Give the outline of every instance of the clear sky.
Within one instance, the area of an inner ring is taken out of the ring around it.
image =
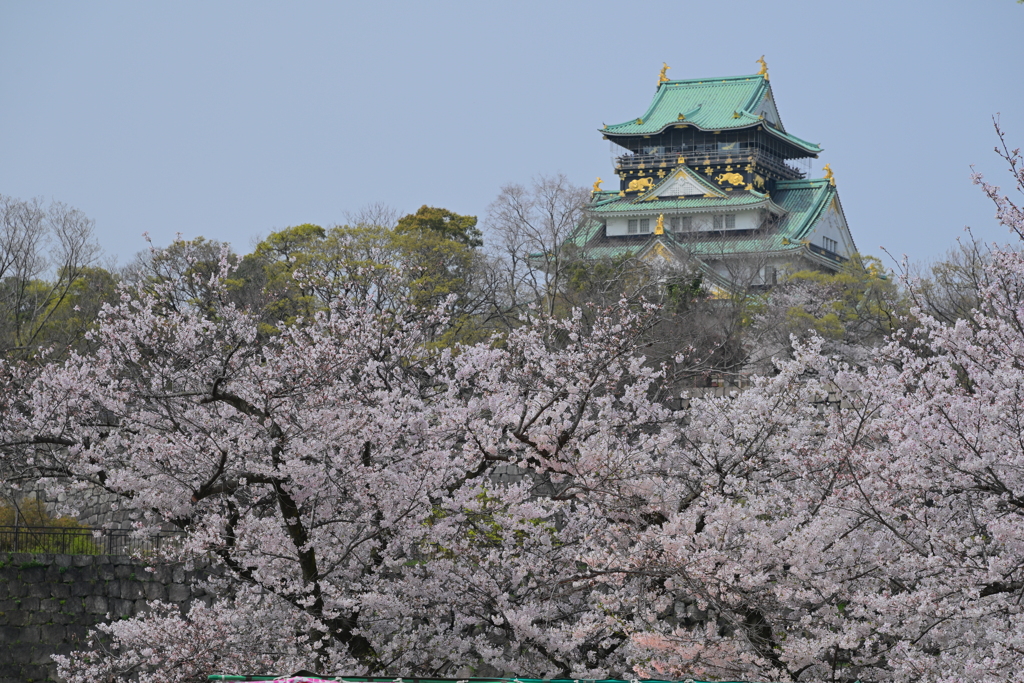
[[[145,247],[143,232],[165,245],[176,233],[225,240],[247,253],[255,236],[306,221],[326,225],[344,222],[345,213],[379,200],[409,213],[424,203],[482,217],[503,184],[561,171],[581,186],[612,175],[612,153],[598,128],[642,115],[652,98],[662,61],[674,79],[756,73],[755,59],[765,54],[782,120],[788,131],[825,147],[813,171],[830,162],[853,235],[861,252],[879,254],[881,246],[917,261],[939,257],[970,224],[985,240],[1005,240],[1008,234],[994,224],[992,206],[970,182],[971,164],[1001,185],[1008,183],[1004,165],[995,156],[991,117],[999,111],[1012,144],[1024,147],[1024,6],[1010,0],[701,1],[535,2],[49,2],[2,0],[0,12],[0,194],[61,200],[94,217],[102,247],[123,262]]]

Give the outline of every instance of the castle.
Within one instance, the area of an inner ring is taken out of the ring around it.
[[[638,257],[654,264],[696,263],[710,287],[725,290],[773,285],[781,272],[808,269],[836,272],[856,251],[839,199],[834,176],[826,164],[824,178],[812,179],[797,165],[802,160],[817,159],[822,147],[788,133],[783,125],[772,92],[766,63],[762,56],[759,73],[736,77],[669,80],[663,65],[653,102],[641,116],[623,123],[604,126],[600,132],[622,152],[616,159],[617,187],[602,190],[600,178],[595,182],[584,221],[568,241],[588,258]]]

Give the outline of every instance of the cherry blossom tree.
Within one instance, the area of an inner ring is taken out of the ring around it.
[[[921,328],[896,335],[867,368],[852,368],[819,352],[820,341],[798,349],[794,361],[779,364],[778,376],[760,379],[751,390],[730,399],[693,401],[683,442],[666,460],[664,499],[669,512],[664,523],[647,527],[631,541],[587,562],[646,579],[654,599],[633,625],[638,669],[644,674],[808,681],[1018,681],[1024,638],[1024,438],[1024,262],[1018,249],[995,250],[992,276],[971,319],[944,324],[918,310]],[[1019,238],[1024,238],[1024,217],[1018,205],[978,177],[983,190],[997,205],[997,218]],[[1002,149],[1020,190],[1024,188],[1020,152]]]
[[[61,662],[61,673],[72,683],[93,683],[145,672],[148,680],[177,681],[211,667],[235,668],[243,651],[248,666],[399,675],[522,673],[577,678],[628,676],[804,681],[1021,681],[1024,623],[1024,255],[1008,248],[992,252],[994,270],[969,320],[939,321],[917,308],[915,329],[899,331],[855,367],[822,350],[822,340],[810,337],[747,391],[718,399],[691,399],[685,412],[668,409],[664,373],[644,358],[644,341],[657,313],[641,303],[559,318],[533,312],[520,326],[485,343],[441,349],[426,342],[447,313],[414,308],[390,282],[391,271],[367,270],[310,318],[282,324],[271,338],[259,336],[257,317],[229,303],[227,259],[205,284],[203,305],[169,307],[161,286],[123,291],[120,304],[106,308],[96,333],[97,351],[44,367],[5,362],[0,373],[0,446],[7,479],[96,485],[118,494],[142,535],[170,525],[187,531],[181,559],[210,558],[222,600],[181,615],[160,604],[148,615],[100,628],[102,638]],[[1015,203],[978,177],[1004,225],[1024,240],[1024,215]],[[1024,189],[1020,154],[1003,148],[1019,189]],[[497,467],[517,477],[498,482]]]
[[[9,482],[43,479],[53,486],[98,486],[119,495],[141,535],[171,526],[188,532],[178,559],[209,558],[221,579],[222,602],[180,617],[157,605],[156,613],[100,629],[115,642],[106,652],[100,643],[60,663],[69,681],[102,681],[145,670],[157,680],[184,660],[225,665],[241,652],[255,652],[252,667],[294,661],[314,670],[452,672],[463,666],[584,676],[626,664],[616,650],[629,641],[619,622],[592,608],[593,592],[577,559],[608,519],[637,514],[637,490],[649,477],[672,416],[657,399],[658,372],[647,367],[636,346],[654,313],[615,307],[589,319],[534,316],[534,322],[485,344],[435,352],[424,341],[445,310],[426,317],[395,292],[390,272],[369,268],[358,277],[380,279],[346,289],[313,318],[286,324],[269,340],[258,335],[258,318],[230,303],[228,257],[217,274],[205,275],[204,300],[195,306],[166,304],[184,288],[172,280],[123,291],[120,303],[104,310],[95,338],[99,351],[40,368],[5,363],[1,443]],[[205,644],[202,654],[180,649],[182,624]],[[496,484],[493,469],[503,465],[523,474],[519,482]],[[346,291],[375,292],[372,302]]]

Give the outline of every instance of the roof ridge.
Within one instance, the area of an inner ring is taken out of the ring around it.
[[[661,86],[686,83],[703,83],[708,81],[751,80],[755,78],[763,79],[762,75],[756,74],[731,76],[698,77],[689,79],[672,79],[661,83]]]

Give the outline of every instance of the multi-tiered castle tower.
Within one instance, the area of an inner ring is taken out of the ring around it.
[[[814,269],[836,272],[856,250],[839,201],[832,170],[826,164],[824,179],[807,179],[800,160],[817,159],[822,148],[786,132],[776,107],[764,59],[759,73],[739,77],[668,80],[664,65],[653,102],[641,117],[601,129],[602,134],[623,152],[616,159],[617,184],[606,190],[598,178],[587,213],[589,218],[569,241],[590,255],[614,257],[628,253],[650,260],[689,261],[695,258],[715,286],[724,287],[771,285],[781,270]]]

